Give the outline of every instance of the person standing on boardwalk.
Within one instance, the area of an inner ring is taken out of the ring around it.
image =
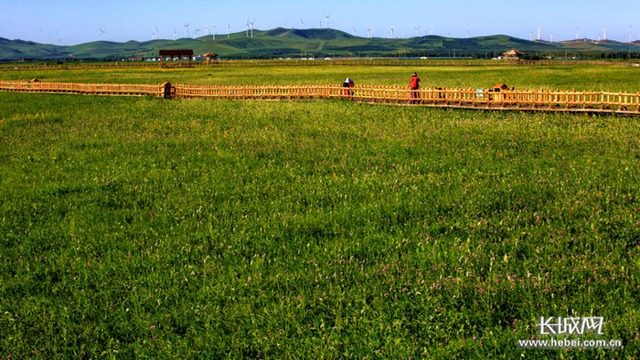
[[[354,82],[348,77],[343,84],[344,89],[345,87],[344,94],[344,95],[348,96],[352,96],[353,94],[353,92],[351,88],[355,86]]]
[[[412,101],[411,99],[411,104],[419,103],[419,91],[418,91],[420,87],[419,82],[420,84],[420,79],[417,74],[418,73],[413,73],[413,75],[410,81],[411,95]]]

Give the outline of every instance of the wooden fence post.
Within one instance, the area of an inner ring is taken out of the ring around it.
[[[169,82],[165,82],[160,85],[160,97],[164,98],[165,99],[171,99],[172,97],[172,84]]]

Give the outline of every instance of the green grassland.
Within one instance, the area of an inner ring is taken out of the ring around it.
[[[638,203],[640,179],[640,127],[635,117],[473,111],[377,106],[346,101],[288,102],[184,100],[0,93],[0,358],[185,358],[548,359],[633,359],[640,351],[640,295]],[[411,68],[330,68],[259,68],[209,70],[178,70],[42,72],[51,79],[81,81],[154,82],[171,77],[185,83],[323,83],[340,81],[350,73],[363,83],[403,84]],[[424,71],[426,85],[479,86],[503,81],[520,86],[638,90],[637,73],[626,68],[484,68],[437,68]],[[605,316],[605,339],[623,339],[624,350],[533,351],[516,348],[516,342],[537,335],[536,320],[542,316]],[[41,73],[5,72],[0,78],[35,77]]]
[[[505,83],[518,89],[544,89],[612,91],[619,92],[640,92],[640,68],[626,67],[580,66],[555,65],[542,67],[532,66],[500,66],[496,67],[464,66],[403,67],[399,66],[303,66],[295,67],[285,66],[223,67],[180,69],[164,69],[157,67],[138,69],[125,68],[105,69],[1,71],[0,80],[28,81],[34,78],[49,82],[137,83],[144,84],[157,84],[167,81],[174,83],[205,85],[259,85],[268,84],[279,85],[302,84],[340,84],[349,76],[358,84],[368,84],[398,86],[407,86],[412,73],[417,70],[422,80],[421,85],[425,87],[445,87],[486,88],[498,83]]]

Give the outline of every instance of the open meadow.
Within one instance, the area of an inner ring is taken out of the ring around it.
[[[36,78],[44,82],[122,83],[157,84],[164,82],[198,85],[283,85],[306,84],[341,84],[348,76],[358,84],[389,85],[408,86],[411,75],[415,70],[422,79],[421,87],[439,87],[488,88],[497,83],[504,83],[517,89],[576,90],[586,90],[640,93],[640,68],[630,67],[617,67],[557,65],[554,66],[435,66],[431,67],[371,66],[290,66],[208,67],[188,69],[163,69],[158,67],[101,69],[0,71],[0,80],[27,81]]]
[[[640,359],[640,203],[640,117],[498,112],[379,106],[347,101],[264,101],[198,100],[0,93],[0,359],[145,358],[516,359]],[[424,86],[488,87],[501,82],[514,87],[640,92],[640,70],[634,68],[579,66],[526,67],[342,67],[62,70],[0,72],[0,79],[154,84],[166,81],[189,84],[338,84],[348,76],[363,84],[407,85],[411,72],[418,71]],[[542,317],[604,316],[604,339],[622,339],[623,349],[530,350],[517,348],[516,341],[538,337],[536,322]]]

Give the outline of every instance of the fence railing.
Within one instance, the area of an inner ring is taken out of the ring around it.
[[[358,85],[347,89],[339,85],[272,85],[250,86],[211,86],[162,83],[157,85],[131,84],[98,84],[25,82],[0,81],[0,91],[21,92],[85,94],[90,95],[152,96],[170,98],[291,100],[314,99],[342,99],[370,103],[413,106],[442,107],[477,109],[556,111],[579,112],[601,112],[640,115],[640,93],[623,93],[586,91],[510,90],[443,88],[424,88],[417,90],[396,86]]]
[[[490,60],[412,60],[390,59],[337,59],[325,60],[321,59],[311,60],[292,59],[290,60],[225,60],[209,63],[202,61],[193,62],[193,67],[214,67],[273,66],[541,66],[576,65],[631,67],[640,67],[640,60],[632,61],[608,61],[576,60],[502,60],[498,61]],[[0,70],[8,71],[33,70],[62,70],[87,69],[134,68],[160,68],[160,61],[146,61],[144,62],[126,62],[92,63],[87,62],[56,64],[16,64],[0,65]]]
[[[403,87],[368,85],[359,85],[348,89],[338,85],[259,86],[201,86],[176,84],[173,88],[175,97],[188,98],[264,99],[320,99],[339,98],[350,99],[364,102],[447,107],[528,110],[585,111],[640,113],[640,94],[584,91],[509,90],[495,92],[490,89],[430,88],[415,90]]]
[[[17,92],[57,93],[84,94],[92,95],[127,96],[140,96],[151,95],[156,96],[164,92],[163,85],[129,84],[105,84],[83,83],[58,83],[36,82],[26,82],[0,81],[0,91]]]
[[[479,59],[475,60],[431,60],[427,59],[423,60],[411,59],[406,60],[402,59],[340,59],[322,60],[324,59],[310,60],[292,59],[290,60],[226,60],[208,64],[198,62],[193,64],[196,66],[214,66],[223,67],[252,66],[325,66],[329,65],[348,66],[537,66],[572,65],[607,66],[630,67],[636,67],[640,66],[640,60],[632,61],[604,61],[582,60],[483,60]]]

